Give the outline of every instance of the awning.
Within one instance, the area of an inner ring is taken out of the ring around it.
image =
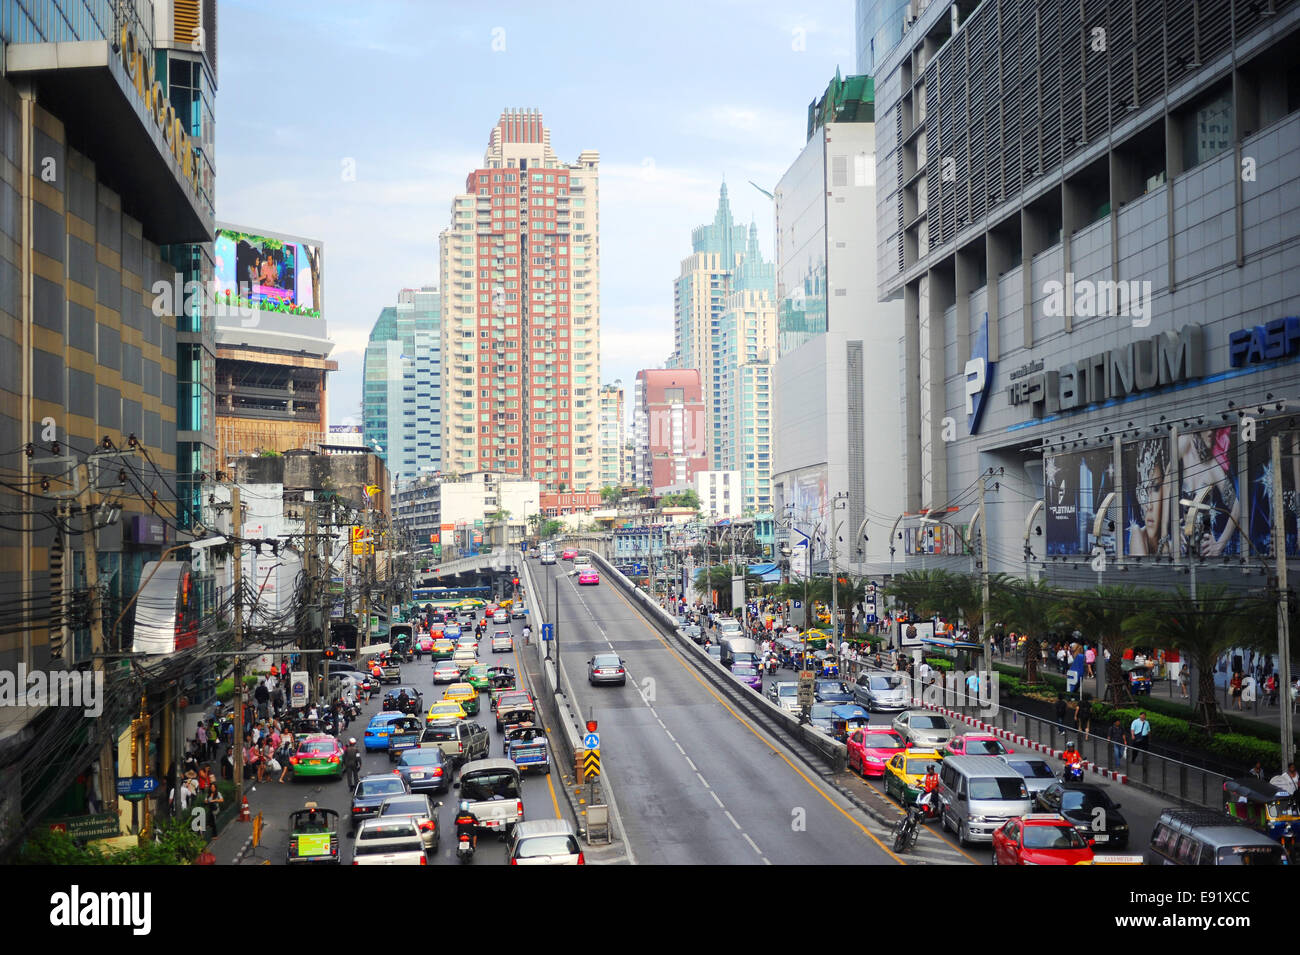
[[[391,645],[387,643],[379,643],[360,648],[357,652],[358,659],[385,653],[391,650]]]

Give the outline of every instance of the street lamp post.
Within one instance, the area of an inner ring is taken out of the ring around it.
[[[831,550],[830,554],[832,587],[832,613],[831,617],[832,635],[832,642],[837,645],[838,627],[837,560],[837,545],[839,530],[843,525],[843,521],[833,524],[831,535]],[[842,506],[847,509],[849,496],[846,492],[838,492],[834,497],[832,504],[832,521],[834,510]]]

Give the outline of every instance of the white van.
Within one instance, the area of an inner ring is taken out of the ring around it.
[[[1032,803],[1023,777],[997,758],[989,756],[960,756],[944,758],[940,766],[938,791],[943,828],[956,832],[960,842],[991,842],[993,832],[1011,818],[1026,815],[1032,811]]]

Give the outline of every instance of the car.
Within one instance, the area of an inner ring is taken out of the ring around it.
[[[580,553],[573,561],[575,569],[580,570],[588,568],[591,566],[591,561],[589,557]]]
[[[528,550],[528,558],[537,558],[540,552],[537,547],[533,547]]]
[[[437,746],[451,759],[453,765],[460,765],[467,761],[488,756],[490,745],[490,735],[485,727],[477,723],[462,720],[444,719],[427,724],[421,738],[421,748],[428,746]]]
[[[444,699],[433,703],[426,714],[426,719],[430,722],[436,722],[440,720],[452,719],[461,720],[465,719],[469,716],[459,702]]]
[[[323,808],[313,801],[308,801],[303,808],[290,813],[289,836],[286,857],[287,864],[339,864],[341,860],[338,827],[339,812]]]
[[[781,681],[770,685],[767,694],[769,700],[788,713],[797,714],[801,713],[801,707],[798,701],[798,683],[790,681]]]
[[[589,568],[581,571],[578,576],[578,583],[581,585],[598,585],[600,581],[599,574],[594,570]]]
[[[711,657],[716,661],[720,661],[722,649],[720,645],[716,644],[712,644],[704,648],[707,655]]]
[[[731,668],[732,675],[752,689],[761,693],[763,688],[761,675],[756,665],[747,662],[735,663]]]
[[[400,685],[386,691],[383,699],[382,706],[383,711],[395,711],[410,714],[418,714],[422,708],[422,693],[414,687],[409,685]],[[406,694],[404,705],[402,701],[402,693]]]
[[[943,715],[923,710],[908,710],[895,717],[892,724],[894,730],[908,742],[916,746],[937,749],[945,745],[954,735],[953,726]]]
[[[478,643],[478,639],[473,632],[465,632],[458,637],[456,646],[458,650],[472,650],[477,654]]]
[[[1033,754],[1009,754],[998,755],[997,758],[1021,775],[1024,779],[1026,787],[1032,797],[1052,785],[1057,779],[1056,771],[1045,759]]]
[[[459,611],[457,617],[457,621],[462,624],[466,624],[471,625],[475,622],[476,614],[473,609],[466,608]]]
[[[464,631],[457,625],[448,623],[444,628],[443,637],[454,642],[458,640]]]
[[[992,838],[993,856],[993,865],[1067,865],[1091,862],[1094,854],[1090,844],[1068,820],[1055,813],[1031,813],[1024,816],[1013,818],[994,831]]]
[[[846,683],[836,680],[816,680],[814,686],[815,697],[818,702],[833,703],[850,703],[855,702],[854,692]]]
[[[518,823],[510,833],[507,844],[507,857],[509,865],[585,865],[585,857],[572,827],[566,820],[526,820]]]
[[[1015,751],[1009,749],[997,736],[987,733],[966,733],[953,737],[942,747],[942,751],[945,756],[967,755],[972,756],[997,756],[1011,754]]]
[[[833,735],[835,726],[833,715],[833,711],[836,705],[831,703],[814,703],[810,711],[810,723],[816,729],[828,735]]]
[[[525,690],[511,689],[493,693],[491,700],[491,708],[494,714],[498,714],[503,710],[508,710],[517,705],[533,705],[532,696]],[[498,716],[496,728],[501,729],[501,722]]]
[[[397,763],[397,770],[412,792],[436,791],[440,793],[446,793],[451,785],[453,770],[451,762],[440,746],[420,746],[402,751]]]
[[[883,776],[887,765],[892,758],[905,750],[907,744],[895,731],[885,727],[862,727],[851,732],[847,740],[847,764],[850,771],[855,769],[864,776]]]
[[[459,682],[461,678],[461,670],[458,664],[450,659],[437,661],[434,667],[432,678],[434,684]]]
[[[388,724],[387,753],[390,762],[394,761],[400,753],[418,745],[423,725],[420,715],[405,715],[403,719]]]
[[[603,653],[593,656],[588,662],[588,679],[590,685],[605,684],[626,685],[626,672],[620,657],[616,654],[610,653]]]
[[[491,637],[490,648],[492,653],[503,652],[509,652],[513,650],[513,640],[511,632],[507,630],[496,630]]]
[[[896,712],[904,710],[910,705],[910,695],[903,673],[882,673],[877,671],[861,673],[853,687],[856,702],[873,712]]]
[[[456,648],[455,642],[449,638],[443,636],[434,640],[431,659],[435,661],[446,659],[450,659]]]
[[[354,847],[353,865],[428,865],[428,860],[424,840],[416,824],[410,817],[397,816],[389,819],[369,818],[364,820],[356,832],[356,843]]]
[[[497,609],[492,615],[491,619],[494,624],[503,625],[508,625],[510,620],[510,616],[508,611],[503,609]]]
[[[341,779],[343,774],[343,748],[335,737],[323,734],[308,735],[299,741],[296,750],[289,760],[293,778],[312,776],[332,776],[337,779]]]
[[[363,735],[363,746],[366,751],[388,751],[388,737],[392,728],[391,724],[403,718],[406,714],[395,711],[386,711],[375,714],[369,721]]]
[[[702,644],[705,638],[701,627],[695,624],[687,624],[680,628],[683,635],[697,644]]]
[[[476,663],[465,672],[462,679],[474,687],[476,691],[490,690],[491,686],[490,668],[485,664]]]
[[[1055,782],[1042,791],[1035,794],[1036,807],[1043,812],[1057,814],[1068,820],[1084,838],[1091,838],[1099,846],[1121,850],[1127,847],[1129,839],[1129,827],[1125,818],[1120,812],[1120,804],[1113,801],[1103,787],[1095,783],[1072,782]]]
[[[511,607],[510,616],[512,620],[523,620],[527,618],[527,610],[520,605],[516,605]]]
[[[407,816],[412,819],[420,833],[426,852],[437,852],[440,840],[440,836],[435,805],[429,797],[422,793],[412,793],[404,795],[390,797],[383,802],[379,809],[378,818]]]
[[[886,765],[883,775],[886,795],[896,799],[904,807],[910,805],[918,795],[929,765],[933,764],[937,769],[941,763],[943,756],[935,750],[928,750],[908,748],[892,757]]]
[[[573,561],[578,556],[577,549],[566,549],[562,551],[561,559],[567,561]]]
[[[479,692],[471,683],[465,682],[451,684],[444,692],[443,701],[455,701],[461,708],[466,716],[477,715],[479,708]]]
[[[401,775],[397,773],[370,774],[359,780],[353,792],[351,802],[351,829],[355,832],[360,822],[370,816],[376,815],[385,800],[390,797],[408,794],[410,790]]]
[[[729,637],[742,637],[744,633],[741,623],[733,618],[726,617],[719,620],[716,628],[719,640],[725,639]]]
[[[477,652],[459,647],[452,658],[451,663],[457,667],[458,671],[462,676],[458,677],[458,681],[463,679],[463,674],[467,672],[469,668],[477,663]]]
[[[540,563],[543,565],[554,565],[556,562],[555,554],[549,550],[541,554],[540,559]]]

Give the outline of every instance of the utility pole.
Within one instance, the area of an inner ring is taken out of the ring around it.
[[[242,807],[244,796],[243,785],[244,763],[244,690],[243,683],[244,669],[242,605],[242,575],[243,523],[238,484],[232,484],[230,496],[232,511],[232,527],[234,542],[233,554],[234,560],[233,579],[235,651],[235,674],[234,683],[236,706],[234,721],[234,776],[235,788],[234,801],[236,808]]]
[[[88,493],[87,502],[82,509],[86,518],[82,539],[84,555],[84,564],[89,600],[91,649],[94,671],[103,675],[105,668],[103,629],[103,606],[99,591],[96,533],[94,528],[93,491],[90,484],[89,465],[82,464],[78,466],[82,486]],[[108,726],[101,741],[99,779],[104,811],[118,812],[118,801],[116,789],[117,763],[114,740],[111,735],[112,727]],[[106,726],[100,723],[101,731]]]
[[[1281,475],[1281,438],[1275,434],[1271,439],[1273,526],[1272,534],[1277,570],[1279,597],[1277,617],[1279,670],[1286,682],[1283,695],[1283,705],[1279,707],[1282,772],[1286,772],[1288,766],[1294,758],[1293,713],[1289,640],[1289,604],[1283,490]]]
[[[306,623],[309,628],[314,627],[318,581],[318,547],[316,501],[304,502],[304,552],[305,596],[304,603],[309,609]],[[323,703],[321,689],[326,687],[325,659],[322,653],[319,665],[313,665],[314,674],[312,682],[317,691],[315,695],[317,704]]]
[[[981,474],[979,484],[979,510],[981,554],[982,620],[982,629],[984,660],[989,672],[987,677],[990,681],[993,667],[992,654],[992,641],[990,623],[990,592],[987,519],[985,499],[986,487],[986,476]]]

